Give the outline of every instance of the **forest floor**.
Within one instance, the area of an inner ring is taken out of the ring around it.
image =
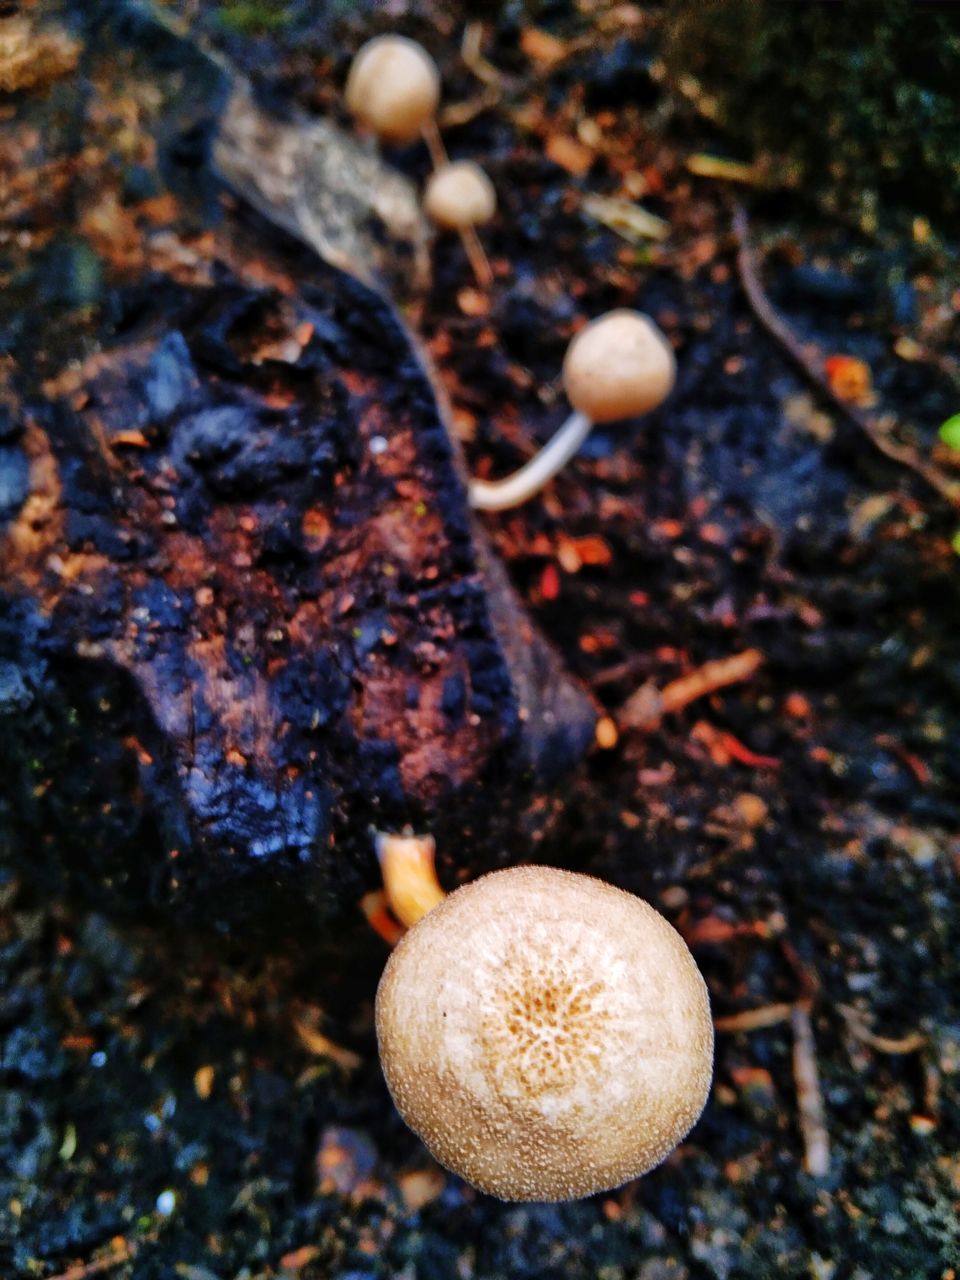
[[[557,1207],[499,1204],[437,1168],[395,1114],[377,1065],[370,1009],[384,948],[356,912],[352,950],[364,959],[335,989],[308,962],[125,925],[8,873],[0,884],[0,1276],[79,1280],[95,1275],[193,1280],[554,1277],[558,1280],[952,1280],[960,1271],[960,757],[960,563],[953,548],[959,468],[936,429],[958,409],[960,284],[934,227],[894,211],[870,230],[824,212],[811,193],[769,187],[660,72],[656,5],[552,6],[540,26],[505,16],[484,26],[480,77],[463,62],[459,5],[390,5],[393,23],[428,46],[444,74],[443,136],[451,156],[483,163],[498,190],[499,216],[482,234],[495,284],[479,288],[457,238],[437,239],[429,291],[402,302],[447,387],[455,430],[474,474],[502,475],[527,458],[565,415],[558,369],[575,323],[617,305],[650,312],[676,348],[680,378],[670,404],[649,423],[599,430],[542,498],[482,522],[536,621],[618,727],[569,786],[564,823],[537,849],[537,859],[594,873],[652,900],[686,937],[709,984],[718,1031],[715,1087],[701,1123],[659,1171],[616,1192]],[[159,112],[137,45],[92,47],[81,5],[59,4],[60,55],[98,103],[100,136],[76,144],[92,175],[75,211],[78,234],[54,267],[78,316],[95,328],[114,273],[137,271],[138,238],[179,218],[155,158],[127,164],[120,198],[104,202],[117,149],[135,153]],[[312,23],[301,5],[180,3],[164,9],[247,77],[273,108],[343,116],[337,99],[353,49],[388,22],[387,6],[334,6]],[[650,724],[625,709],[632,695],[730,659],[743,677]],[[388,157],[417,181],[430,171],[426,150],[411,146]],[[257,225],[229,194],[216,200],[236,218]],[[19,174],[19,195],[30,205],[30,174]]]

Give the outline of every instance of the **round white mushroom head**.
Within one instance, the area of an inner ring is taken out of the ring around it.
[[[417,137],[422,127],[436,112],[440,95],[440,77],[436,65],[424,48],[414,41],[398,35],[385,35],[374,38],[362,46],[353,61],[345,88],[346,104],[351,113],[366,124],[381,138],[395,142],[409,142]]]
[[[491,220],[496,212],[496,196],[494,187],[486,173],[473,161],[457,161],[445,165],[435,171],[428,181],[424,196],[424,207],[428,215],[442,227],[453,230],[480,225]]]
[[[661,332],[648,316],[626,309],[617,309],[587,324],[570,343],[563,364],[564,389],[573,408],[598,424],[649,412],[664,401],[674,385],[676,365],[673,351]]]
[[[555,1201],[581,1197],[621,1185],[658,1165],[695,1123],[705,1103],[712,1076],[713,1032],[706,986],[684,942],[668,922],[642,900],[590,877],[544,867],[521,867],[490,874],[454,892],[405,936],[388,961],[377,995],[376,1022],[383,1071],[398,1111],[441,1163],[483,1191],[508,1200]]]

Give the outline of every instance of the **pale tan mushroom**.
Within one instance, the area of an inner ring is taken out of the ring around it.
[[[492,219],[496,211],[496,194],[492,183],[484,171],[472,161],[449,162],[444,160],[434,171],[427,183],[424,196],[424,210],[441,228],[458,231],[478,283],[483,288],[489,288],[493,281],[493,273],[478,235],[476,228]]]
[[[496,481],[472,480],[469,489],[470,504],[477,509],[500,510],[519,505],[541,489],[576,454],[595,423],[606,423],[643,414],[659,406],[671,391],[675,381],[676,365],[672,348],[656,325],[644,314],[620,308],[592,320],[571,340],[563,364],[564,389],[574,410],[540,453],[511,475]]]
[[[481,225],[491,220],[496,212],[496,194],[492,182],[480,166],[471,161],[457,161],[449,163],[434,171],[427,183],[424,196],[424,210],[437,224],[446,229],[455,230]]]
[[[423,47],[408,38],[392,34],[376,37],[362,46],[352,63],[345,90],[347,108],[384,140],[401,143],[413,141],[435,114],[440,99],[440,76],[435,63]]]
[[[599,424],[646,413],[660,405],[671,391],[675,380],[675,356],[663,334],[647,315],[627,309],[616,309],[590,322],[578,333],[568,347],[563,366],[564,390],[573,408]]]
[[[490,874],[454,892],[407,933],[389,959],[377,993],[376,1024],[384,1075],[399,1112],[440,1162],[483,1191],[506,1200],[554,1201],[587,1196],[639,1176],[660,1163],[696,1122],[708,1095],[712,1069],[713,1031],[706,988],[687,947],[668,922],[643,901],[591,877],[542,867],[522,867]]]

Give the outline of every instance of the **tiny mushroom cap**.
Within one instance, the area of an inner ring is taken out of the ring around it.
[[[457,161],[445,165],[434,172],[428,181],[424,197],[424,207],[428,215],[441,227],[454,230],[480,225],[491,220],[496,212],[496,196],[494,187],[486,173],[473,161]]]
[[[676,366],[672,349],[656,325],[646,315],[626,309],[617,309],[589,322],[570,343],[564,360],[563,377],[565,392],[573,408],[598,424],[649,412],[664,401],[674,386]]]
[[[588,323],[569,344],[563,366],[563,383],[573,411],[543,449],[512,474],[497,480],[472,479],[468,490],[471,507],[483,510],[501,510],[521,504],[542,488],[577,452],[595,425],[648,412],[662,403],[673,387],[676,369],[673,351],[658,328],[646,315],[622,308],[605,314]]]
[[[455,891],[407,933],[389,959],[376,996],[376,1025],[385,1079],[400,1113],[441,1163],[486,1193],[509,1200],[554,1201],[577,1198],[615,1187],[658,1165],[696,1122],[706,1101],[712,1076],[713,1030],[706,987],[684,942],[667,921],[642,900],[593,878],[545,867],[521,867],[493,873]]]
[[[346,104],[351,113],[368,125],[380,137],[389,141],[404,143],[416,138],[424,124],[435,114],[440,99],[440,77],[436,65],[425,49],[413,40],[397,35],[383,35],[368,41],[358,52],[351,66],[345,89]]]

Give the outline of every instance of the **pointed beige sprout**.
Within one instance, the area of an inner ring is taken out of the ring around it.
[[[522,867],[491,874],[453,893],[409,931],[389,958],[377,995],[376,1020],[383,1071],[399,1112],[440,1162],[488,1194],[511,1200],[554,1201],[587,1196],[639,1176],[660,1163],[696,1122],[708,1095],[712,1072],[713,1032],[706,987],[683,940],[663,918],[643,901],[590,877],[542,867]]]
[[[435,866],[436,843],[431,835],[418,836],[407,831],[402,834],[378,832],[375,837],[376,852],[380,863],[387,903],[397,920],[407,929],[415,924],[447,896],[438,881]]]
[[[650,412],[661,404],[671,392],[675,379],[675,359],[671,346],[647,315],[621,308],[591,321],[575,336],[568,348],[562,369],[565,392],[574,410],[546,446],[518,471],[499,481],[472,480],[469,487],[470,504],[476,509],[499,510],[519,505],[540,490],[576,454],[595,423],[605,423]]]
[[[382,35],[364,44],[355,57],[349,73],[345,91],[346,104],[351,113],[366,124],[383,140],[401,143],[413,141],[436,112],[440,95],[440,77],[436,65],[426,51],[415,41],[396,35]]]

